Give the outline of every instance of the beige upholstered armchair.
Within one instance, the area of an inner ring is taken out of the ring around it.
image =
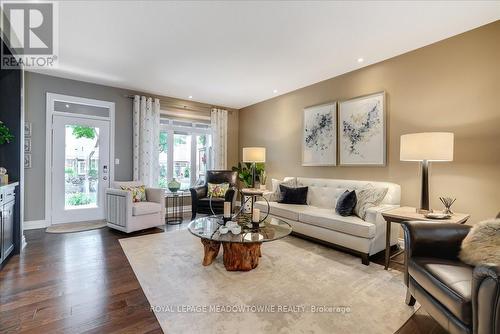
[[[131,191],[121,190],[121,186],[128,187],[140,186],[144,184],[139,181],[132,181],[130,182],[114,182],[110,188],[106,190],[106,219],[108,227],[116,229],[127,233],[148,228],[164,225],[165,213],[165,198],[163,189],[155,188],[146,188],[146,202],[133,202]]]

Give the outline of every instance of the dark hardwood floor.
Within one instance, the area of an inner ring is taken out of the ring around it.
[[[137,280],[121,248],[118,239],[153,233],[163,233],[163,229],[158,228],[128,235],[107,228],[97,230],[65,234],[47,234],[43,229],[26,231],[27,246],[21,254],[13,257],[0,273],[0,333],[162,333],[161,329]],[[421,309],[396,333],[401,334],[440,334],[446,332]],[[185,229],[188,222],[175,226],[167,226],[166,230]],[[379,254],[370,259],[374,262],[383,264],[383,254]],[[393,268],[401,270],[401,266],[394,264]]]

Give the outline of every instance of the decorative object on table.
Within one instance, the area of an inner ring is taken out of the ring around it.
[[[24,152],[27,153],[31,153],[32,149],[32,142],[31,138],[25,138],[24,141]]]
[[[456,198],[444,197],[439,197],[440,201],[442,202],[445,207],[445,209],[443,212],[443,213],[451,215],[453,214],[453,210],[452,212],[451,207],[456,200]]]
[[[174,193],[178,191],[180,189],[181,185],[174,177],[167,185],[168,190]]]
[[[243,147],[243,152],[242,156],[243,158],[243,162],[247,163],[251,163],[252,169],[252,179],[251,188],[255,187],[256,181],[256,164],[259,163],[265,163],[266,159],[266,148],[262,147],[245,147],[244,149]]]
[[[254,228],[258,228],[260,223],[260,209],[256,208],[254,208],[252,212],[252,227]]]
[[[450,219],[451,217],[451,215],[446,213],[430,212],[429,212],[424,215],[426,218],[433,219],[441,220]]]
[[[428,171],[430,162],[440,162],[453,161],[454,139],[454,134],[447,132],[429,132],[425,133],[418,133],[402,135],[400,146],[400,161],[417,161],[421,162],[422,173],[421,190],[421,198],[420,209],[424,212],[430,210],[429,201],[429,190]]]
[[[302,166],[335,166],[337,162],[337,101],[331,103],[305,108],[303,112],[303,129],[302,152]]]
[[[336,213],[337,213],[342,216],[348,216],[352,215],[352,214],[357,202],[356,192],[354,190],[352,191],[347,190],[338,198],[335,209]]]
[[[386,163],[386,136],[385,113],[385,93],[382,92],[356,98],[339,103],[339,161],[340,165],[353,165],[384,166]]]
[[[231,220],[231,202],[224,202],[224,206],[223,217],[224,224]]]
[[[8,178],[8,176],[6,168],[2,167],[0,167],[0,183],[1,185],[5,185],[9,183]]]
[[[24,133],[25,137],[31,137],[32,135],[32,123],[30,122],[25,122],[24,125]]]
[[[222,224],[219,228],[219,233],[221,234],[225,234],[229,232],[229,228],[223,225]]]
[[[0,123],[0,145],[7,144],[11,142],[14,138],[9,129],[1,120]]]
[[[267,176],[265,169],[264,171],[263,169],[260,173],[259,177],[260,181],[260,189],[262,190],[266,190]]]
[[[24,155],[24,167],[25,169],[29,169],[32,168],[32,163],[31,154],[29,153],[25,154]]]
[[[481,264],[485,264],[489,263],[499,265],[500,263],[500,219],[491,219],[483,221],[473,226],[470,231],[462,242],[459,257],[465,263],[476,266]]]

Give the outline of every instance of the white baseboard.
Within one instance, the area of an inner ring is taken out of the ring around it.
[[[26,246],[27,244],[26,239],[24,233],[22,236],[21,246],[21,250],[23,250]]]
[[[37,220],[35,221],[25,221],[23,224],[23,229],[26,230],[37,229],[41,228],[45,228],[49,226],[48,222],[45,220]]]

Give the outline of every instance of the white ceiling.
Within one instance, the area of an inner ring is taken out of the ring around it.
[[[75,2],[61,2],[59,8],[59,50],[60,69],[43,72],[48,74],[185,99],[192,95],[194,100],[227,107],[240,108],[383,60],[500,19],[500,1],[457,1],[375,2],[371,1],[319,2],[228,2],[79,1]],[[363,57],[365,62],[359,64],[357,59]]]

